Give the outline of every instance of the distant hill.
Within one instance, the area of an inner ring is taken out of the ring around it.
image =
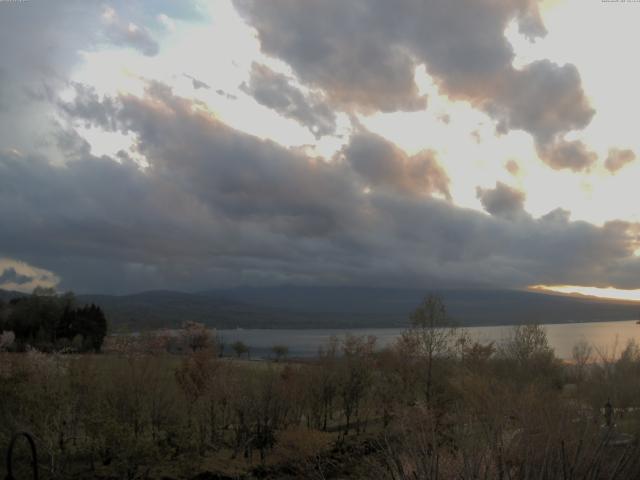
[[[567,323],[593,321],[608,321],[637,319],[640,315],[640,302],[610,300],[593,297],[552,294],[531,291],[509,290],[443,290],[434,292],[442,296],[452,318],[463,325],[498,325],[524,323]],[[203,295],[223,296],[228,299],[239,300],[253,305],[279,309],[287,309],[325,315],[328,320],[333,315],[348,317],[376,326],[396,326],[405,325],[408,317],[428,291],[414,289],[340,287],[291,287],[256,288],[248,287],[202,292]]]
[[[27,295],[21,292],[5,290],[0,289],[0,300],[5,301],[7,301],[13,298],[21,297]]]
[[[172,291],[152,291],[129,295],[78,295],[78,303],[95,303],[101,306],[109,319],[113,329],[134,331],[155,328],[176,327],[186,320],[202,322],[217,328],[346,328],[369,327],[401,327],[407,325],[407,319],[426,292],[418,289],[340,287],[283,287],[246,287],[191,293]],[[462,325],[498,325],[532,323],[563,323],[638,319],[640,313],[640,302],[630,302],[512,290],[442,290],[441,294],[452,318]],[[0,299],[8,299],[21,294],[0,290]]]

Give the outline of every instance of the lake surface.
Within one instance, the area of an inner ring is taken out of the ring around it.
[[[252,357],[268,357],[272,355],[271,348],[275,345],[286,345],[289,349],[289,355],[293,357],[311,357],[316,355],[320,346],[326,345],[331,336],[343,337],[348,334],[357,335],[375,335],[378,347],[383,347],[392,343],[404,329],[396,328],[372,328],[367,329],[250,329],[218,330],[218,334],[222,335],[226,348],[225,354],[231,353],[229,345],[235,341],[241,341],[250,346]],[[585,340],[598,349],[609,354],[620,352],[631,338],[640,342],[640,327],[634,319],[629,321],[580,323],[544,325],[550,345],[559,358],[569,359],[574,345],[581,340]],[[512,330],[511,326],[488,326],[484,327],[471,327],[467,329],[472,339],[484,342],[494,341],[501,342],[508,338]]]

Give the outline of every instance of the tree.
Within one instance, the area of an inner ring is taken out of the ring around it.
[[[414,347],[417,353],[426,360],[426,399],[429,404],[432,396],[433,370],[434,359],[449,352],[456,334],[456,329],[446,310],[444,302],[438,295],[428,294],[412,314],[410,318],[410,329],[403,334],[405,342]]]
[[[494,342],[490,342],[486,344],[482,344],[477,341],[464,346],[463,353],[463,364],[473,370],[478,370],[486,364],[496,351]]]
[[[306,391],[307,395],[308,421],[313,420],[316,426],[324,431],[327,431],[329,418],[332,412],[333,403],[338,392],[338,382],[339,378],[338,367],[338,350],[339,342],[337,337],[332,336],[325,346],[321,346],[318,351],[318,355],[316,363],[306,372],[304,377],[307,385]]]
[[[201,350],[215,349],[215,343],[214,334],[204,324],[190,321],[186,321],[182,327],[181,336],[184,344],[191,352],[195,352]]]
[[[586,365],[593,359],[593,347],[584,339],[582,339],[574,345],[572,349],[572,358],[577,381],[583,381]]]
[[[555,357],[553,350],[549,345],[545,329],[541,325],[531,324],[529,325],[520,325],[513,327],[511,335],[500,348],[499,355],[504,362],[505,374],[511,377],[519,383],[524,383],[530,381],[532,377],[541,380],[550,385],[559,386],[563,382],[560,366]]]
[[[376,340],[376,336],[357,336],[347,335],[342,344],[343,359],[342,357],[339,387],[346,421],[345,428],[345,434],[349,434],[352,418],[356,418],[356,428],[359,434],[361,424],[360,419],[361,407],[367,393],[371,386],[373,373],[373,356]]]
[[[504,352],[511,358],[515,360],[521,365],[525,365],[530,361],[540,357],[546,357],[553,356],[553,351],[549,345],[545,329],[541,325],[535,324],[519,325],[514,327],[511,338],[506,343],[503,348]]]
[[[15,298],[10,301],[5,313],[1,328],[15,332],[16,348],[20,351],[30,345],[42,351],[60,351],[72,346],[73,339],[78,339],[80,335],[83,340],[80,351],[94,350],[99,351],[107,332],[107,320],[101,308],[93,304],[75,308],[75,297],[71,292],[59,295],[50,289],[36,288],[31,296]]]
[[[231,344],[232,351],[233,350],[236,354],[239,359],[243,354],[247,354],[247,358],[249,355],[249,348],[246,344],[239,340]]]
[[[275,345],[272,347],[272,351],[275,357],[276,362],[278,362],[283,359],[287,357],[289,353],[289,349],[287,346],[283,345]]]
[[[101,348],[107,332],[107,321],[102,309],[98,306],[92,304],[82,307],[73,309],[68,306],[65,307],[60,319],[57,323],[56,334],[56,338],[63,338],[71,340],[80,334],[84,340],[83,351],[93,350],[99,352]]]

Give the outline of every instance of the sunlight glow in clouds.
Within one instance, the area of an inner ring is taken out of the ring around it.
[[[59,277],[50,271],[32,266],[25,262],[0,257],[0,289],[30,293],[37,287],[51,288],[55,288],[60,281]]]
[[[163,15],[158,20],[161,24],[171,26],[161,44],[161,55],[154,57],[147,57],[136,51],[119,49],[84,52],[84,64],[73,76],[73,81],[94,86],[101,95],[133,94],[141,97],[146,80],[156,80],[172,87],[174,94],[205,103],[213,115],[232,127],[264,139],[269,139],[287,147],[304,147],[311,155],[321,155],[329,159],[343,146],[351,128],[345,115],[339,115],[338,136],[326,136],[316,140],[308,130],[293,120],[282,117],[270,109],[259,104],[241,89],[242,84],[248,81],[252,63],[257,62],[267,65],[273,70],[291,74],[291,68],[282,62],[263,55],[254,30],[243,21],[228,0],[217,0],[203,4],[202,8],[208,14],[208,21],[197,25],[175,20]],[[113,14],[113,9],[107,9],[105,15]],[[195,81],[203,85],[199,88],[194,88]],[[103,145],[97,151],[106,151]]]
[[[574,136],[584,141],[599,154],[600,162],[588,172],[554,171],[538,160],[530,135],[516,131],[500,135],[496,134],[496,122],[466,102],[453,101],[441,94],[423,64],[416,72],[416,81],[422,93],[428,96],[427,110],[415,112],[378,113],[357,119],[370,130],[394,142],[410,154],[426,149],[435,151],[450,178],[453,201],[459,206],[483,210],[475,193],[477,187],[490,188],[500,181],[526,192],[526,209],[537,218],[558,207],[570,210],[573,219],[587,221],[600,225],[613,218],[638,221],[640,216],[632,203],[619,201],[624,191],[630,196],[635,187],[631,179],[640,172],[637,163],[622,175],[612,175],[601,166],[609,148],[618,139],[610,138],[613,128],[590,127]],[[338,112],[339,128],[337,136],[325,136],[317,139],[303,126],[258,103],[240,88],[248,80],[251,66],[255,61],[292,76],[291,68],[280,60],[265,56],[261,51],[256,32],[240,17],[229,0],[218,0],[201,4],[209,21],[196,25],[161,16],[157,20],[168,32],[161,42],[161,55],[148,58],[136,51],[118,49],[86,52],[84,65],[74,75],[73,80],[94,86],[101,95],[127,94],[142,95],[145,80],[157,80],[171,86],[177,95],[204,102],[216,117],[234,128],[288,147],[304,148],[310,155],[320,155],[329,160],[347,141],[352,129],[347,116]],[[521,67],[535,60],[550,58],[561,63],[572,62],[579,64],[585,87],[598,112],[592,124],[600,125],[599,116],[611,117],[610,108],[628,115],[625,99],[612,100],[612,95],[625,96],[631,89],[637,93],[640,89],[612,88],[601,68],[605,60],[610,64],[614,55],[603,54],[591,69],[588,60],[613,30],[617,30],[618,12],[610,30],[594,36],[591,28],[576,26],[575,11],[601,15],[603,9],[590,3],[569,0],[565,2],[545,1],[541,11],[550,34],[532,43],[517,32],[517,25],[514,21],[505,32],[516,52],[515,64]],[[108,152],[109,137],[94,133],[86,136],[97,152]],[[518,175],[511,175],[503,166],[512,159],[521,167]],[[624,146],[640,149],[640,142],[634,132],[633,144],[627,141]],[[108,22],[118,13],[108,7],[103,14]],[[622,78],[635,80],[626,74],[635,71],[627,62]],[[186,74],[209,87],[194,89],[192,80]],[[623,131],[634,123],[620,122]]]
[[[545,292],[553,292],[565,294],[573,294],[618,300],[639,301],[640,303],[640,289],[634,290],[627,290],[617,289],[610,287],[606,288],[575,286],[548,286],[538,285],[530,287],[533,290],[537,290]]]
[[[581,174],[568,173],[562,181],[558,175],[555,180],[541,171],[526,184],[530,208],[535,202],[554,201],[572,212],[573,218],[601,224],[614,218],[640,222],[640,213],[637,206],[637,180],[640,174],[638,161],[614,175],[606,170],[603,165],[610,149],[614,146],[640,152],[640,138],[637,134],[636,112],[629,107],[640,104],[640,71],[627,55],[640,41],[640,32],[637,27],[640,10],[637,5],[613,4],[608,5],[599,1],[569,0],[545,0],[541,11],[548,34],[532,43],[517,32],[517,25],[513,22],[505,33],[513,45],[516,53],[515,65],[520,68],[536,60],[549,59],[560,64],[571,63],[576,65],[580,73],[584,90],[597,114],[585,129],[572,135],[572,139],[582,140],[599,155],[598,161],[591,170]]]

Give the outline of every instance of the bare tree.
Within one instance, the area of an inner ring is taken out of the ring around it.
[[[574,362],[574,368],[577,381],[583,381],[586,365],[592,361],[593,357],[593,346],[584,339],[582,339],[574,345],[572,349],[572,358]]]
[[[345,434],[349,434],[352,418],[356,419],[356,429],[359,434],[361,426],[360,418],[361,408],[372,382],[373,353],[376,341],[376,336],[363,337],[347,335],[342,345],[343,358],[340,379],[340,390],[346,422],[345,427]]]
[[[192,352],[200,350],[206,350],[215,348],[215,337],[211,330],[203,324],[195,322],[189,321],[183,324],[181,335],[185,346]]]
[[[275,357],[276,362],[278,362],[283,359],[287,357],[289,353],[289,349],[290,348],[285,345],[275,345],[272,347],[272,351]]]
[[[425,358],[426,364],[426,398],[428,404],[431,400],[433,377],[433,366],[435,358],[450,353],[456,336],[456,328],[448,314],[444,302],[440,296],[433,294],[428,294],[410,317],[411,327],[403,334],[405,342],[414,346],[418,354]]]
[[[520,365],[525,364],[536,357],[544,356],[546,357],[553,356],[553,351],[549,345],[545,329],[541,325],[535,324],[529,324],[527,325],[519,325],[514,327],[511,336],[503,346],[503,353],[510,358],[515,359]]]

